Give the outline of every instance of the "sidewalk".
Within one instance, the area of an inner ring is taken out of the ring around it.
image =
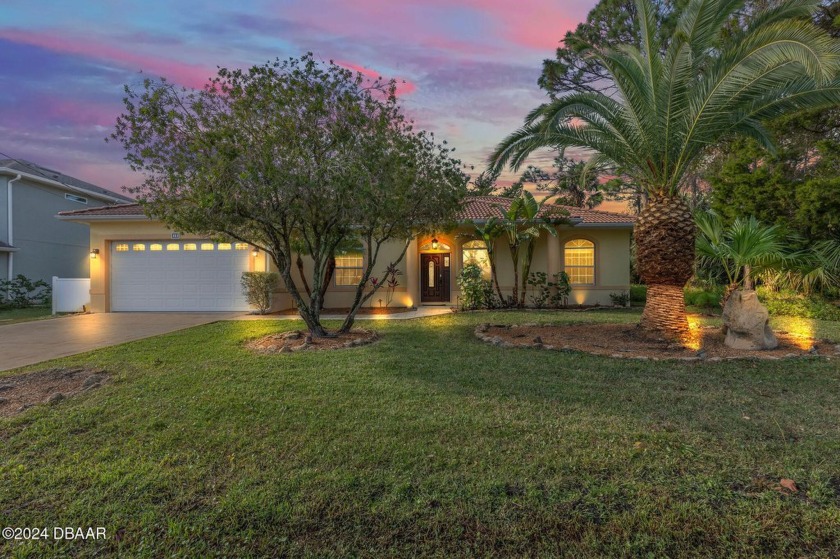
[[[453,313],[451,307],[447,306],[422,306],[412,311],[387,314],[372,315],[364,314],[358,314],[355,320],[404,320],[444,315]],[[293,315],[289,314],[279,315],[275,314],[267,315],[261,315],[248,314],[236,316],[229,320],[299,320],[300,316],[296,314]],[[342,314],[324,314],[320,316],[322,320],[343,320],[346,316]]]

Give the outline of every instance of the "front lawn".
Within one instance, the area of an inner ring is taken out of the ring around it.
[[[572,353],[494,348],[473,338],[473,327],[480,322],[637,321],[635,310],[579,313],[475,313],[408,321],[363,322],[384,334],[377,344],[349,350],[256,356],[242,348],[242,341],[301,324],[271,320],[217,323],[50,363],[105,368],[116,377],[109,385],[53,406],[34,408],[13,420],[0,420],[0,508],[3,526],[105,526],[109,537],[106,541],[0,543],[0,554],[21,557],[116,555],[138,557],[388,556],[751,557],[828,557],[840,554],[840,384],[837,361],[816,360],[697,363],[616,360]],[[840,339],[836,323],[816,323],[822,335]],[[794,479],[800,492],[784,494],[777,485],[781,478]]]

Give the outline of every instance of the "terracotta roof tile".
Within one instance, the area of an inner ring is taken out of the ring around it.
[[[458,217],[459,221],[484,220],[501,215],[501,208],[509,208],[512,199],[493,196],[476,196],[466,198],[463,204],[463,208]],[[632,225],[636,219],[632,215],[558,205],[549,205],[544,207],[544,212],[559,209],[568,212],[568,217],[573,221],[583,225],[590,224],[601,224]],[[144,217],[145,213],[138,203],[96,207],[80,210],[59,212],[61,216],[83,217],[87,216],[106,217],[110,216],[119,217],[126,217],[131,216]],[[562,217],[566,217],[565,212],[561,211],[557,214]]]
[[[548,205],[543,208],[543,214],[554,209],[564,210],[568,215],[560,211],[559,215],[567,217],[580,224],[601,224],[632,225],[636,219],[632,215],[559,205]],[[465,199],[462,211],[459,216],[459,220],[485,220],[491,217],[500,217],[503,209],[509,208],[512,199],[493,196],[473,196]]]

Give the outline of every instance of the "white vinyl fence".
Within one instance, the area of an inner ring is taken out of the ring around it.
[[[67,312],[81,312],[85,310],[85,307],[90,305],[90,279],[86,278],[60,278],[53,276],[52,281],[52,314]]]

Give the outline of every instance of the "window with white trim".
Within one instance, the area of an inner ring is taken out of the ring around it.
[[[564,268],[572,285],[595,285],[595,245],[590,241],[583,239],[574,239],[565,243],[564,248]]]

